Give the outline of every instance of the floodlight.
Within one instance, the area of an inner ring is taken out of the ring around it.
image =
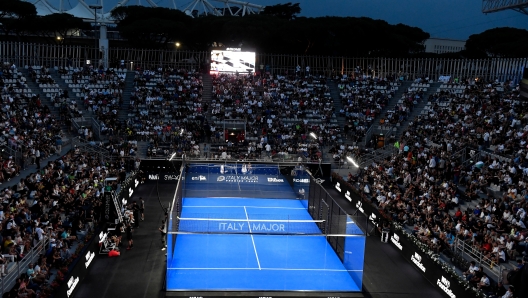
[[[353,157],[348,156],[347,159],[349,161],[356,167],[358,168],[360,166],[351,158]]]

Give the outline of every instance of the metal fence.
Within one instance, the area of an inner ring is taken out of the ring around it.
[[[339,74],[367,74],[377,77],[384,77],[390,75],[395,75],[409,80],[428,75],[432,80],[438,80],[440,76],[449,76],[461,78],[479,79],[504,81],[510,79],[517,83],[521,80],[524,68],[528,66],[528,58],[497,58],[475,59],[431,58],[407,58],[318,56],[302,55],[256,53],[256,70],[278,74],[293,73],[298,65],[304,70],[306,66],[310,66],[310,72],[314,74],[320,74],[328,77]],[[94,59],[95,53],[94,47],[73,45],[54,45],[12,42],[0,42],[0,58],[6,63],[14,63],[19,66],[32,65],[62,66],[68,64],[75,67],[83,66],[86,60]],[[206,65],[209,60],[210,53],[205,51],[189,51],[175,49],[162,49],[109,48],[109,56],[111,61],[125,60],[129,69],[152,67],[163,65],[181,66],[189,68],[198,68]]]
[[[15,262],[14,266],[7,263],[2,266],[8,266],[9,270],[6,276],[0,280],[1,293],[5,293],[11,290],[16,283],[18,277],[20,277],[22,273],[26,273],[27,270],[30,263],[35,263],[41,255],[48,249],[49,245],[50,235],[45,235],[44,239],[38,242],[30,251],[26,252],[23,259]]]
[[[478,248],[467,243],[461,239],[456,238],[453,247],[456,254],[460,254],[463,258],[475,261],[479,266],[479,267],[483,267],[488,275],[491,273],[493,278],[494,279],[500,281],[502,278],[503,267],[499,264],[495,263],[492,259],[486,258],[484,254]]]

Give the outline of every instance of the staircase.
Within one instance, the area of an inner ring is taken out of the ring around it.
[[[147,141],[138,141],[137,144],[137,151],[136,153],[138,158],[143,159],[147,158],[147,150],[149,146],[149,142]]]
[[[41,100],[42,105],[48,106],[51,114],[57,120],[61,120],[60,109],[59,107],[55,107],[54,103],[52,102],[50,98],[46,97],[46,95],[43,91],[39,86],[39,84],[31,80],[29,72],[27,69],[22,69],[21,71],[26,78],[26,86],[32,90],[32,94],[39,95]],[[61,129],[63,133],[70,133],[70,127],[66,125],[63,121],[60,121],[61,125]]]
[[[134,91],[134,84],[135,72],[133,71],[128,71],[126,75],[125,82],[125,86],[122,94],[123,102],[123,103],[119,109],[118,114],[118,118],[119,122],[124,123],[129,119],[130,100],[132,92]]]
[[[414,106],[413,111],[408,115],[407,120],[400,124],[400,126],[396,128],[393,132],[395,139],[399,139],[399,138],[408,127],[410,122],[415,120],[414,119],[419,115],[420,115],[425,106],[428,104],[428,100],[429,96],[435,93],[442,83],[438,82],[430,84],[430,86],[427,92],[425,92],[423,98],[421,102]]]
[[[335,109],[335,113],[338,125],[343,132],[347,121],[345,116],[340,114],[339,111],[344,108],[342,101],[340,97],[340,91],[335,80],[329,80],[328,79],[327,84],[330,90],[330,95],[333,101]],[[348,144],[347,136],[345,134],[345,138],[343,141],[344,144]]]
[[[207,112],[205,116],[205,118],[210,124],[211,122],[211,114],[210,112],[212,108],[212,78],[210,74],[205,72],[202,76],[203,87],[202,98],[202,107],[207,103],[208,107],[209,107]]]
[[[382,130],[379,124],[381,119],[384,117],[387,111],[394,108],[399,100],[403,97],[402,96],[408,89],[412,85],[412,81],[404,81],[399,84],[398,89],[394,92],[394,96],[390,99],[388,103],[376,116],[372,121],[372,132],[382,132],[385,134],[389,134],[390,132]],[[370,136],[366,136],[364,140],[365,144],[370,140]]]

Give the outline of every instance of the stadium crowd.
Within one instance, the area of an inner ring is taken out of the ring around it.
[[[442,90],[425,99],[421,90],[406,90],[399,102],[382,117],[382,124],[394,125],[405,121],[417,102],[427,100],[428,104],[421,115],[411,121],[408,128],[394,144],[396,153],[391,157],[368,166],[357,176],[349,175],[349,182],[354,184],[393,220],[409,226],[418,238],[436,252],[449,252],[456,238],[466,242],[495,265],[528,254],[527,206],[528,196],[528,127],[527,108],[517,103],[515,89],[497,93],[499,82],[484,83],[462,80],[458,85],[460,92]],[[148,156],[167,155],[171,152],[216,155],[235,158],[301,156],[314,161],[321,160],[323,148],[328,147],[336,160],[350,154],[360,154],[359,147],[338,142],[345,136],[359,141],[393,96],[398,85],[394,79],[376,79],[358,76],[341,76],[338,86],[343,106],[339,113],[347,118],[343,133],[335,120],[335,109],[324,77],[221,74],[213,77],[213,97],[210,107],[202,102],[203,84],[201,74],[195,70],[161,68],[136,71],[129,111],[130,118],[123,127],[116,116],[123,101],[124,76],[110,71],[84,70],[70,74],[73,81],[86,83],[83,89],[85,107],[94,112],[102,122],[102,133],[111,135],[120,130],[137,139],[151,141]],[[7,256],[1,268],[5,272],[9,260],[20,260],[38,241],[48,237],[53,246],[26,275],[21,277],[17,290],[32,295],[31,291],[44,293],[52,268],[60,268],[72,258],[66,252],[77,241],[85,239],[101,215],[101,196],[104,178],[117,176],[126,163],[124,157],[134,157],[137,151],[136,142],[122,138],[110,138],[110,142],[99,144],[118,159],[104,163],[75,149],[40,169],[40,159],[61,152],[61,135],[59,123],[37,96],[17,91],[24,88],[24,78],[18,74],[16,66],[4,65],[0,73],[0,86],[2,90],[1,141],[24,157],[19,165],[9,157],[1,160],[3,166],[0,182],[16,176],[30,163],[36,163],[40,171],[20,180],[15,187],[1,191],[0,218],[3,222],[0,242]],[[247,132],[231,138],[220,123],[225,120],[241,120]],[[39,74],[28,68],[32,78],[43,84],[55,84],[42,67]],[[483,278],[473,270],[466,278],[478,286]],[[61,92],[52,102],[61,104],[68,101],[68,92]],[[94,141],[89,129],[85,128],[80,132],[87,141]],[[461,210],[460,201],[475,202],[475,207]],[[199,144],[210,141],[212,145],[201,153]],[[77,111],[73,103],[69,111]],[[210,114],[212,122],[206,120]]]
[[[54,161],[50,161],[38,171],[21,180],[14,187],[3,189],[0,193],[3,202],[0,208],[0,218],[2,222],[0,240],[2,244],[4,256],[11,255],[11,262],[19,262],[29,250],[43,240],[49,241],[50,247],[18,280],[9,297],[21,297],[22,293],[32,294],[39,293],[39,297],[49,297],[54,289],[62,282],[68,266],[82,247],[84,240],[91,236],[94,227],[103,212],[102,197],[104,182],[106,178],[119,176],[120,163],[101,162],[97,156],[89,155],[76,148]],[[5,275],[10,267],[6,258],[2,267]]]
[[[396,153],[386,159],[367,166],[359,176],[349,175],[349,182],[354,184],[394,221],[407,225],[420,240],[434,251],[449,253],[456,238],[467,243],[474,251],[482,253],[486,262],[492,266],[522,257],[528,253],[528,236],[526,211],[528,207],[527,178],[528,168],[526,144],[528,133],[527,108],[516,99],[518,93],[514,90],[496,91],[500,84],[496,82],[488,83],[463,81],[462,86],[463,92],[450,92],[442,89],[428,99],[429,103],[424,112],[410,123],[408,128],[398,141],[394,143]],[[487,288],[489,284],[481,284],[482,272],[478,279],[468,275],[467,279],[479,287]],[[473,202],[464,211],[460,206],[462,200]]]
[[[339,112],[340,116],[345,116],[347,120],[344,130],[345,135],[353,141],[360,141],[372,124],[373,119],[385,108],[397,89],[397,84],[390,78],[380,79],[365,76],[343,75],[336,78],[340,81],[338,85],[343,108]]]
[[[150,141],[151,145],[148,150],[148,156],[166,155],[170,152],[177,152],[179,157],[185,152],[191,152],[195,154],[200,154],[196,144],[205,140],[207,131],[204,127],[204,113],[207,109],[207,105],[202,106],[203,81],[200,72],[194,70],[165,68],[137,70],[134,81],[135,88],[131,98],[129,120],[127,124],[131,134],[135,134],[138,139]]]
[[[240,120],[246,124],[246,135],[238,139],[247,150],[247,155],[259,157],[264,151],[267,156],[280,158],[288,155],[295,156],[299,154],[311,160],[319,160],[322,156],[321,147],[336,145],[341,137],[341,130],[335,120],[334,107],[325,78],[314,76],[287,76],[263,74],[257,76],[242,74],[218,74],[213,79],[213,97],[211,107],[211,115],[213,120]],[[222,139],[222,128],[215,128],[211,125],[211,133],[215,142]]]
[[[15,176],[29,164],[36,164],[40,169],[40,160],[54,154],[59,154],[61,150],[61,139],[60,122],[52,116],[49,107],[43,104],[39,96],[32,94],[22,84],[15,89],[10,90],[9,86],[3,89],[1,94],[2,104],[2,111],[0,127],[1,129],[0,142],[7,150],[10,156],[6,156],[0,157],[2,164],[2,170],[0,174],[0,182],[8,181]],[[22,82],[26,80],[16,68],[3,69],[0,79],[5,86],[10,85],[4,82],[9,77],[16,78],[17,81]]]

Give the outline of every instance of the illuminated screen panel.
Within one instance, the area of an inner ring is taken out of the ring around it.
[[[246,73],[255,72],[255,52],[244,52],[237,48],[228,49],[226,50],[213,50],[211,53],[211,66],[210,68],[211,72],[231,72]]]

